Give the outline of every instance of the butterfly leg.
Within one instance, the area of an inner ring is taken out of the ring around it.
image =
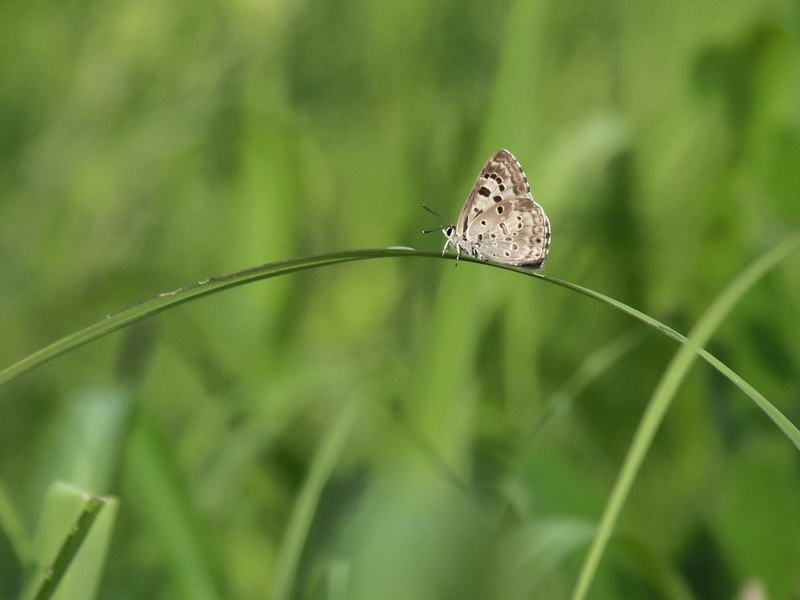
[[[456,261],[455,266],[458,266],[458,263],[461,251],[460,247],[456,244],[455,244],[448,238],[444,246],[443,251],[443,256],[446,254],[449,246],[453,246],[456,251]]]

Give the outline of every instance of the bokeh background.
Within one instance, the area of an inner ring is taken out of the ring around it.
[[[686,333],[724,286],[758,256],[800,226],[800,4],[790,0],[545,2],[302,0],[209,2],[5,0],[0,7],[0,361],[2,367],[114,311],[193,281],[278,259],[325,251],[396,245],[439,251],[445,239],[419,231],[442,224],[419,207],[424,202],[454,219],[485,159],[503,146],[516,154],[552,224],[552,248],[544,272],[614,296]],[[0,389],[0,486],[2,497],[32,535],[48,488],[56,479],[121,500],[99,587],[98,598],[566,598],[643,409],[677,345],[620,313],[562,288],[497,269],[410,256],[321,268],[249,285],[178,307],[57,359]],[[797,449],[730,383],[701,363],[685,382],[645,463],[591,592],[592,598],[735,598],[746,587],[771,599],[800,598],[800,462]],[[795,255],[758,284],[720,328],[708,348],[799,424],[800,420],[800,260]],[[292,516],[321,456],[331,463],[288,589],[279,587]],[[0,531],[0,596],[16,598],[27,568],[6,531]]]

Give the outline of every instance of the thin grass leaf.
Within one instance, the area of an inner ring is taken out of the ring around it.
[[[36,595],[34,600],[46,600],[51,598],[88,535],[100,511],[107,502],[106,498],[96,497],[91,497],[86,500],[84,508],[74,526],[70,530],[53,564],[45,573],[41,587]]]
[[[354,250],[321,254],[283,260],[241,270],[230,274],[214,277],[182,287],[173,291],[159,294],[152,298],[110,315],[49,345],[0,371],[0,386],[14,379],[40,365],[69,351],[109,334],[126,326],[159,313],[167,309],[192,300],[251,282],[321,266],[380,257],[394,257],[410,255],[436,257],[441,255],[433,252],[423,252],[402,248]]]
[[[286,600],[293,597],[292,590],[296,577],[301,554],[324,487],[329,479],[359,411],[358,401],[350,401],[346,405],[333,425],[328,431],[313,461],[308,477],[294,506],[281,549],[275,576],[275,583],[271,597],[274,600]]]
[[[748,291],[766,274],[800,246],[800,233],[796,233],[775,246],[748,267],[722,292],[698,321],[694,329],[676,353],[658,384],[644,413],[598,526],[598,530],[582,568],[572,598],[578,600],[585,598],[634,481],[646,454],[670,404],[703,345],[707,343],[720,324],[742,297]],[[782,429],[797,446],[800,441],[800,436],[794,426],[786,420]],[[766,405],[772,406],[764,399]]]
[[[755,284],[758,279],[800,247],[800,231],[790,236],[756,261],[737,278],[718,298],[705,314],[705,319],[723,308],[727,309],[724,315],[734,306],[727,304],[732,299],[736,301]],[[800,450],[800,431],[779,410],[735,372],[697,344],[691,344],[692,350],[714,367],[756,403],[793,443]],[[689,342],[688,338],[661,322],[619,301],[584,287],[549,276],[533,273],[533,275],[593,298],[614,307],[661,332],[665,335],[685,345]],[[701,320],[696,327],[696,332],[703,321]],[[718,326],[716,319],[714,323]]]
[[[33,559],[33,569],[23,597],[44,600],[51,598],[92,598],[97,588],[108,543],[112,532],[116,510],[107,514],[102,510],[109,505],[116,507],[117,499],[89,495],[73,486],[58,482],[50,489],[37,536],[35,555]]]
[[[451,260],[449,256],[442,257],[438,252],[425,252],[402,247],[382,249],[353,250],[321,254],[273,262],[201,281],[155,297],[108,316],[97,322],[57,341],[0,371],[0,386],[60,355],[131,324],[188,301],[251,282],[321,266],[366,259],[411,256]],[[661,322],[619,301],[579,285],[518,267],[485,262],[463,255],[460,260],[514,271],[570,289],[614,307],[685,345],[687,338]],[[761,408],[796,446],[800,449],[800,431],[779,411],[741,377],[704,349],[696,348],[698,354],[738,387]],[[795,234],[778,247],[782,258],[794,251],[800,239],[800,234]]]

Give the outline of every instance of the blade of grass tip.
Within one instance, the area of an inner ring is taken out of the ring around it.
[[[277,564],[274,590],[270,597],[273,600],[286,600],[293,596],[292,589],[303,548],[323,490],[333,471],[360,409],[360,404],[352,399],[347,404],[325,437],[311,467],[307,480],[304,484],[291,515]]]
[[[597,533],[582,567],[572,599],[581,600],[585,598],[625,501],[652,441],[674,396],[696,358],[701,346],[705,345],[724,319],[747,291],[751,289],[759,279],[797,248],[800,241],[800,234],[795,234],[775,246],[740,273],[716,299],[700,318],[684,344],[676,353],[659,382],[644,413],[609,499],[598,527]]]
[[[182,287],[170,292],[164,293],[108,316],[47,346],[0,371],[0,382],[1,386],[40,365],[58,356],[138,321],[185,302],[230,288],[256,281],[307,269],[345,262],[378,258],[398,257],[407,255],[442,259],[441,253],[419,251],[394,247],[396,248],[353,250],[326,253],[283,260],[241,270],[231,274],[214,277]]]
[[[73,560],[92,529],[93,525],[101,510],[109,502],[106,498],[95,496],[86,499],[81,513],[77,521],[70,529],[52,565],[46,570],[41,584],[34,600],[45,600],[51,598],[55,592]]]

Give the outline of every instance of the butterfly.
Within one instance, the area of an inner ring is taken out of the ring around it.
[[[447,226],[441,229],[447,238],[444,253],[450,245],[455,249],[458,257],[462,253],[485,260],[535,269],[541,268],[548,254],[551,234],[549,221],[541,206],[533,200],[527,178],[520,164],[508,150],[500,149],[485,164],[462,209],[455,225]]]

